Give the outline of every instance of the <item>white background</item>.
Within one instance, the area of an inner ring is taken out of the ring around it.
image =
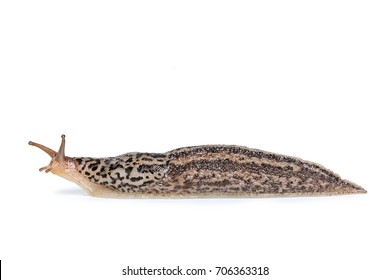
[[[3,279],[131,279],[120,272],[127,266],[205,268],[214,272],[202,277],[180,277],[184,279],[260,279],[256,277],[215,276],[215,266],[269,266],[271,273],[266,279],[390,279],[388,266],[390,247],[389,212],[389,143],[390,11],[388,1],[77,1],[0,1],[1,182],[0,187],[0,258],[3,262]],[[131,151],[162,152],[184,146],[206,144],[236,144],[299,157],[320,163],[367,189],[369,194],[338,197],[272,199],[136,200],[99,199],[87,196],[78,186],[53,175],[37,172],[50,161],[47,155],[26,143],[31,139],[57,150],[62,133],[67,135],[66,153],[71,156],[113,156]],[[132,279],[152,279],[146,276]],[[161,276],[154,279],[171,279]]]

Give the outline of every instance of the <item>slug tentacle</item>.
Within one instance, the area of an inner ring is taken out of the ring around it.
[[[29,140],[28,144],[33,146],[37,147],[46,153],[51,157],[54,157],[56,153],[55,151],[43,145],[30,141]]]
[[[63,135],[61,137],[62,139],[61,144],[59,150],[56,155],[56,159],[59,163],[64,162],[65,158],[65,137],[67,136]]]
[[[51,171],[53,165],[58,165],[62,164],[65,160],[65,135],[60,136],[62,139],[60,147],[58,153],[53,150],[43,145],[31,141],[27,144],[37,147],[47,153],[52,159],[50,163],[46,166],[39,169],[39,171],[44,171],[47,173]]]
[[[159,154],[153,153],[128,153],[115,157],[101,158],[79,157],[72,158],[65,156],[65,135],[62,135],[62,141],[58,153],[42,145],[32,142],[28,144],[38,147],[49,155],[52,159],[49,165],[40,169],[63,177],[80,185],[85,191],[94,196],[107,197],[251,197],[284,196],[295,196],[300,195],[309,196],[366,193],[364,189],[350,181],[344,180],[338,175],[318,164],[301,159],[238,146],[218,145],[211,145],[182,148]]]

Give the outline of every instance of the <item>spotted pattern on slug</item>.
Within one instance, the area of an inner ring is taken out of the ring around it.
[[[78,171],[91,181],[115,192],[151,196],[220,196],[252,196],[273,195],[277,196],[300,194],[306,195],[339,194],[362,192],[362,188],[352,183],[342,179],[336,174],[317,164],[295,158],[237,146],[215,145],[217,146],[200,146],[177,149],[164,154],[131,153],[109,158],[75,158],[78,164]]]
[[[167,156],[162,154],[129,153],[117,157],[103,158],[75,158],[78,164],[78,172],[82,174],[91,181],[114,191],[129,193],[140,192],[144,192],[150,188],[161,184],[164,176],[168,169]]]

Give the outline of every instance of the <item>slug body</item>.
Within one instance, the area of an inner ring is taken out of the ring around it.
[[[279,196],[311,196],[367,193],[364,189],[353,183],[343,179],[331,171],[317,164],[296,158],[238,146],[216,145],[211,145],[181,148],[165,153],[128,153],[115,157],[101,158],[79,157],[65,157],[65,138],[63,134],[60,150],[56,152],[42,145],[32,142],[28,143],[45,151],[52,159],[49,165],[40,169],[50,172],[76,183],[91,195],[101,197],[139,197],[143,198],[164,197],[178,198],[193,197],[256,197]]]

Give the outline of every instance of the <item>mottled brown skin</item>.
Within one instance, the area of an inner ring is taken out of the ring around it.
[[[296,158],[238,146],[209,145],[203,146],[181,148],[162,154],[138,153],[129,153],[117,157],[103,158],[71,158],[77,163],[76,168],[79,173],[95,184],[118,196],[143,197],[234,197],[301,196],[338,195],[346,194],[365,193],[364,189],[354,183],[344,180],[339,176],[331,171],[317,164]]]

